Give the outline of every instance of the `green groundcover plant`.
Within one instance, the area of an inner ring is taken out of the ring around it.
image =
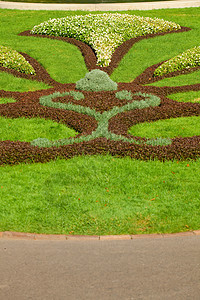
[[[12,49],[9,47],[7,47],[0,45],[0,66],[4,66],[2,67],[13,69],[17,71],[22,73],[34,75],[35,73],[35,71],[31,65],[27,62],[23,56],[16,51]]]

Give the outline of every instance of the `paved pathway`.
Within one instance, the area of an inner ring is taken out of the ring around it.
[[[200,236],[194,236],[159,238],[150,238],[130,240],[78,241],[54,241],[0,240],[0,300],[25,300],[29,299],[46,300],[108,300],[134,300],[144,299],[161,300],[200,300]]]
[[[29,10],[76,10],[99,11],[110,11],[133,10],[149,10],[153,9],[172,8],[198,7],[200,7],[200,0],[178,0],[174,1],[153,2],[133,3],[115,3],[111,4],[107,3],[97,4],[52,4],[34,3],[6,2],[0,1],[0,8],[16,9]]]

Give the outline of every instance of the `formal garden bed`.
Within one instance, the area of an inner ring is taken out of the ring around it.
[[[200,55],[199,44],[189,48],[166,60],[150,65],[129,82],[115,81],[112,75],[128,52],[136,45],[142,41],[171,35],[180,36],[185,33],[192,31],[189,26],[181,26],[177,23],[165,21],[161,19],[122,14],[90,14],[51,19],[29,29],[19,32],[17,37],[46,40],[60,41],[77,46],[82,53],[88,72],[78,80],[68,83],[57,80],[39,61],[28,54],[3,45],[0,48],[0,71],[22,79],[43,84],[43,88],[30,91],[24,91],[0,90],[1,102],[0,106],[1,126],[3,132],[0,144],[0,162],[2,166],[24,163],[45,163],[59,159],[67,159],[82,155],[106,155],[110,154],[115,158],[129,157],[141,161],[176,161],[181,162],[198,161],[200,157],[200,138],[198,125],[200,120],[200,101],[198,97],[200,89],[200,83],[158,86],[162,81],[198,73],[200,69]],[[178,101],[172,98],[185,93],[187,98],[188,93],[197,93],[197,101],[190,100]],[[192,128],[187,130],[177,130],[181,128]],[[17,119],[24,122],[19,125]],[[111,232],[104,229],[106,233]],[[53,130],[54,134],[49,133]]]

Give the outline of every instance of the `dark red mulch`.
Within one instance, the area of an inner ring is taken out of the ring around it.
[[[174,139],[172,144],[167,146],[154,146],[130,144],[126,142],[112,141],[101,138],[82,143],[63,146],[56,148],[57,147],[47,148],[41,148],[32,146],[28,143],[24,142],[16,142],[6,141],[0,142],[0,165],[7,164],[11,165],[20,163],[43,162],[47,162],[58,157],[68,159],[80,155],[93,155],[110,153],[112,155],[119,157],[124,157],[128,156],[135,159],[147,160],[152,159],[157,159],[162,161],[169,160],[181,160],[198,158],[200,154],[200,136],[195,136],[191,138],[178,138]]]
[[[16,164],[22,162],[46,162],[57,157],[68,158],[78,155],[87,154],[92,155],[109,153],[120,157],[129,156],[136,159],[156,159],[163,160],[174,159],[179,160],[192,159],[196,159],[200,157],[200,136],[185,138],[174,138],[171,145],[164,146],[137,145],[119,141],[110,141],[103,138],[99,138],[91,141],[58,147],[46,148],[41,148],[33,146],[26,142],[20,142],[4,141],[0,142],[0,164]],[[82,135],[88,135],[97,128],[97,123],[95,119],[89,116],[66,110],[45,107],[39,104],[39,98],[44,95],[48,95],[57,91],[62,92],[76,89],[74,84],[61,84],[52,79],[48,73],[41,67],[39,63],[26,54],[23,54],[35,69],[37,74],[36,76],[27,75],[11,70],[5,70],[16,76],[29,79],[32,78],[46,83],[53,86],[53,88],[32,92],[26,92],[22,93],[18,92],[0,91],[0,97],[13,97],[17,103],[0,104],[0,115],[14,118],[21,117],[38,117],[55,120],[57,122],[61,122],[74,129]],[[118,91],[125,89],[133,92],[138,92],[154,94],[161,98],[161,104],[159,107],[149,108],[121,113],[114,117],[109,122],[109,128],[111,132],[129,137],[133,137],[126,132],[130,127],[140,122],[151,121],[173,117],[200,115],[200,104],[196,103],[180,103],[166,98],[166,95],[182,91],[196,90],[200,90],[200,84],[176,87],[165,87],[143,86],[140,84],[149,83],[149,77],[153,81],[160,79],[153,79],[153,72],[156,66],[155,64],[146,70],[131,83],[118,83]],[[87,106],[101,112],[112,109],[115,106],[121,106],[130,101],[115,98],[116,91],[112,92],[84,92],[85,99],[81,100],[75,100],[70,97],[65,97],[54,99],[54,101],[69,102],[80,105]],[[49,38],[65,40],[78,46],[83,54],[89,70],[97,68],[95,55],[91,48],[83,43],[74,39],[44,36],[39,36]],[[123,56],[130,48],[135,43],[142,39],[157,36],[152,35],[130,40],[120,46],[114,53],[110,68],[101,68],[110,74],[117,65]],[[161,77],[163,78],[178,75],[184,73],[179,71]],[[179,32],[189,30],[189,28],[182,27]],[[20,35],[30,35],[30,32],[25,32]],[[141,100],[141,97],[134,97],[134,100]],[[197,68],[186,71],[189,72],[197,70]],[[139,137],[135,139],[143,139]],[[158,34],[161,35],[168,33]]]

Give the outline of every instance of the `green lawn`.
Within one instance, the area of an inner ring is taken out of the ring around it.
[[[200,135],[200,117],[198,116],[194,116],[192,117],[184,117],[174,118],[163,120],[157,120],[159,121],[149,123],[149,122],[140,123],[135,125],[130,128],[129,133],[135,136],[143,137],[148,138],[160,137],[165,138],[184,137],[188,137],[198,135]]]
[[[167,97],[169,98],[179,102],[185,102],[200,103],[200,91],[191,91],[187,92],[174,94],[171,94]]]
[[[101,234],[127,234],[186,231],[199,228],[199,217],[200,207],[199,196],[200,192],[199,179],[199,172],[200,160],[196,162],[167,162],[163,163],[158,161],[135,161],[128,158],[121,159],[108,156],[98,156],[96,157],[77,157],[67,161],[63,160],[54,161],[44,164],[40,164],[9,166],[2,167],[0,175],[0,197],[1,201],[0,224],[1,231],[5,230],[46,233]]]
[[[0,231],[10,230],[15,231],[44,233],[87,234],[110,234],[167,233],[200,229],[200,185],[199,180],[200,160],[179,162],[175,161],[141,161],[128,158],[119,158],[108,156],[86,156],[78,157],[68,160],[58,160],[43,164],[22,164],[15,166],[0,166]],[[73,45],[58,41],[33,37],[17,36],[20,32],[31,29],[35,25],[51,18],[56,18],[79,13],[84,14],[89,12],[45,11],[24,11],[0,9],[1,24],[0,29],[0,44],[28,54],[40,62],[55,80],[64,83],[73,83],[84,77],[87,71],[83,58],[79,50]],[[162,36],[142,41],[134,45],[122,60],[119,66],[111,75],[111,79],[117,82],[129,82],[151,65],[173,57],[190,48],[200,45],[200,8],[175,9],[146,11],[129,11],[128,13],[137,15],[162,18],[169,21],[174,21],[183,26],[192,27],[191,31]],[[50,88],[42,83],[16,78],[12,75],[0,72],[0,88],[9,91],[26,91]],[[199,71],[195,73],[176,77],[175,85],[182,85],[189,80],[189,84],[200,83]],[[192,101],[200,97],[199,92],[184,96],[184,101]],[[182,94],[167,97],[180,101]],[[5,129],[2,134],[4,140],[9,132]],[[191,128],[198,130],[196,121]],[[164,85],[171,85],[167,83],[163,80]],[[191,129],[191,135],[195,134]],[[174,129],[169,131],[173,134]]]
[[[160,86],[158,87],[167,86],[177,86],[190,85],[200,83],[200,71],[196,71],[196,72],[189,74],[185,75],[180,75],[176,77],[167,78],[157,82],[148,85],[153,86]]]
[[[0,72],[0,89],[1,89],[9,91],[17,91],[21,92],[30,91],[34,91],[42,89],[47,89],[51,87],[47,85],[42,82],[40,82],[29,80],[23,78],[19,78],[15,77],[11,74],[6,73],[4,72]]]
[[[59,139],[71,137],[77,134],[74,130],[67,127],[63,124],[58,123],[51,120],[47,120],[38,118],[30,118],[32,119],[22,118],[12,119],[10,118],[0,117],[0,140],[21,141],[31,142],[33,140],[38,138],[38,136],[41,138],[46,138],[52,141]]]

